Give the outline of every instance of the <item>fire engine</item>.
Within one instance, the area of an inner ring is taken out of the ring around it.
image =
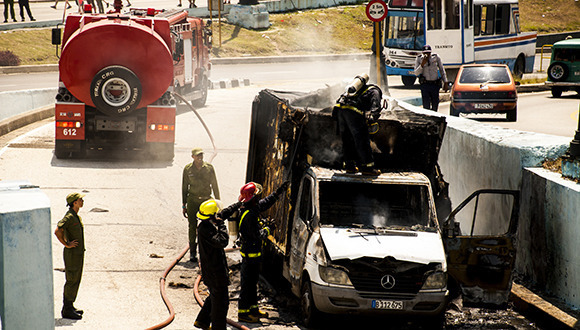
[[[179,93],[198,107],[203,106],[206,102],[211,64],[209,58],[211,43],[210,21],[206,22],[199,18],[188,16],[188,12],[179,10],[133,9],[122,14],[122,0],[115,0],[114,9],[106,14],[92,14],[93,7],[85,3],[83,12],[66,16],[59,62],[59,85],[55,107],[55,157],[60,158],[83,158],[88,150],[142,150],[157,159],[171,160],[174,156],[176,113],[177,103],[173,93]],[[60,29],[54,29],[52,43],[59,46],[61,36]]]

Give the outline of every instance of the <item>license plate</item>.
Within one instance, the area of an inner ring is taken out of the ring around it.
[[[474,106],[475,109],[493,109],[493,104],[479,103],[475,103]]]
[[[372,308],[379,309],[403,310],[403,302],[401,301],[380,300],[373,300],[372,303]]]

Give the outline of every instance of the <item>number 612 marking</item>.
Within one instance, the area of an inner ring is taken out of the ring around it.
[[[77,134],[77,133],[76,129],[63,129],[63,135],[68,136],[76,136]]]

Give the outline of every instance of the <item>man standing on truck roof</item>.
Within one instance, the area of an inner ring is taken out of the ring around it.
[[[203,148],[194,148],[192,151],[193,162],[188,164],[184,168],[182,178],[182,210],[183,214],[189,221],[189,230],[190,261],[197,262],[196,251],[197,253],[196,245],[197,213],[201,204],[212,197],[212,191],[215,199],[219,199],[220,195],[216,176],[214,168],[211,164],[203,161]]]
[[[81,319],[84,311],[76,309],[73,304],[76,299],[82,275],[85,249],[83,224],[81,218],[78,214],[79,210],[84,204],[83,197],[86,195],[75,192],[67,195],[66,200],[69,209],[63,218],[58,223],[54,234],[64,247],[63,256],[64,260],[66,281],[64,286],[63,295],[63,307],[61,312],[62,318],[75,319]]]
[[[443,88],[446,92],[448,88],[448,83],[447,76],[440,57],[436,53],[432,53],[431,46],[425,45],[423,48],[422,55],[417,56],[415,63],[415,68],[414,73],[419,76],[420,87],[421,91],[423,107],[425,109],[429,109],[434,111],[438,111],[439,97],[439,90],[441,86],[441,77],[443,80]]]
[[[360,170],[364,175],[371,175],[375,176],[380,174],[379,170],[374,168],[374,161],[370,144],[369,128],[378,125],[378,120],[380,116],[381,108],[382,91],[379,87],[373,84],[368,84],[369,78],[368,74],[362,74],[355,77],[352,83],[347,86],[347,90],[341,96],[338,100],[333,110],[333,116],[338,120],[338,130],[341,136],[343,144],[343,150],[344,166],[347,173],[356,173]]]
[[[224,220],[230,218],[237,210],[240,216],[239,221],[240,252],[242,257],[241,272],[241,285],[240,296],[238,306],[238,321],[242,322],[255,323],[259,322],[260,318],[268,317],[268,313],[260,311],[258,307],[257,286],[260,271],[262,246],[264,241],[270,233],[270,228],[260,217],[260,213],[268,209],[274,205],[280,195],[287,190],[289,182],[285,182],[273,193],[262,199],[260,197],[262,191],[262,187],[259,183],[249,182],[242,187],[240,191],[239,202],[231,205],[222,211],[220,215]]]
[[[202,203],[196,216],[200,221],[197,232],[198,236],[200,263],[202,278],[209,290],[209,296],[205,301],[194,323],[195,327],[203,329],[226,330],[226,321],[229,304],[228,287],[229,282],[228,273],[228,268],[224,248],[228,245],[229,237],[224,221],[216,213],[220,211],[220,206],[218,201],[211,199]]]

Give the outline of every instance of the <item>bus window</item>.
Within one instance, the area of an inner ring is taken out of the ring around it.
[[[510,4],[501,4],[497,5],[496,12],[495,33],[499,35],[502,34],[509,34],[510,12]]]
[[[460,0],[445,0],[445,8],[446,20],[445,29],[459,29],[460,27]]]
[[[423,7],[423,0],[390,0],[389,5],[390,8],[396,7],[407,8],[418,8],[422,9]]]
[[[427,0],[427,14],[428,30],[438,29],[442,28],[441,16],[442,16],[441,0]]]
[[[416,13],[412,16],[407,15],[401,16],[394,16],[397,15],[394,11],[389,13],[386,29],[387,29],[387,38],[384,45],[388,48],[409,49],[419,50],[425,43],[423,20],[419,13]]]
[[[482,24],[481,17],[481,6],[474,6],[474,36],[476,36],[480,35],[481,29],[481,22]]]
[[[482,6],[481,11],[481,34],[484,35],[493,35],[494,33],[495,8],[495,6],[493,5],[489,5],[485,6]]]
[[[468,0],[464,2],[464,28],[467,29],[472,26],[473,26],[473,17],[471,9],[473,5],[473,0]]]

